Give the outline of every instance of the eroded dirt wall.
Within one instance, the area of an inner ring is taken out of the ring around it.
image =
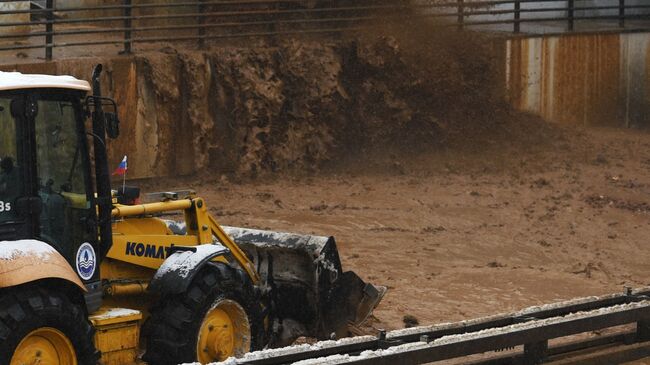
[[[293,170],[312,171],[327,163],[380,150],[419,150],[465,140],[477,149],[495,132],[529,134],[526,118],[513,113],[503,101],[506,94],[515,108],[540,115],[550,121],[582,125],[643,126],[648,124],[647,33],[627,34],[587,34],[511,39],[482,38],[475,34],[414,32],[388,26],[367,36],[339,42],[292,41],[280,45],[215,49],[208,52],[163,50],[129,57],[67,59],[53,62],[1,67],[30,73],[69,74],[87,80],[95,63],[105,63],[104,92],[117,100],[123,125],[121,139],[111,142],[110,160],[115,165],[125,153],[130,157],[129,178],[184,175],[205,171],[256,175],[261,172]]]
[[[95,63],[104,63],[103,93],[115,98],[120,108],[121,137],[109,143],[111,164],[116,165],[126,153],[129,157],[129,178],[184,175],[205,171],[254,175],[264,172],[299,170],[313,171],[330,162],[375,151],[423,149],[446,143],[464,133],[477,132],[503,122],[494,115],[508,111],[502,104],[502,75],[497,56],[504,54],[497,42],[473,41],[474,35],[456,35],[454,41],[477,43],[471,48],[456,48],[446,36],[433,41],[426,33],[391,36],[381,35],[327,44],[310,41],[293,41],[270,47],[216,49],[208,52],[163,50],[129,57],[68,59],[47,63],[1,66],[6,71],[16,70],[27,73],[67,74],[88,80]]]

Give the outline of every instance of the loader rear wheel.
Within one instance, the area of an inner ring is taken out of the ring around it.
[[[42,363],[48,364],[77,365],[76,353],[70,340],[60,331],[54,328],[48,327],[41,327],[28,334],[20,343],[17,347],[12,357],[11,365],[35,364]]]
[[[60,290],[56,292],[33,286],[12,289],[0,293],[0,364],[20,365],[27,364],[82,365],[95,365],[100,356],[93,344],[94,330],[83,311],[79,306],[72,303]]]
[[[143,333],[146,338],[146,352],[143,359],[149,363],[162,365],[195,362],[204,364],[224,360],[232,356],[237,357],[264,345],[265,334],[260,303],[254,294],[253,287],[246,274],[223,263],[211,263],[198,273],[184,293],[163,297],[150,311],[150,316],[143,328]]]

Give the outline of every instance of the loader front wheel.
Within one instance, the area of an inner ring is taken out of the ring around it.
[[[20,365],[27,364],[80,365],[96,365],[99,355],[93,343],[94,331],[84,312],[79,306],[74,304],[63,294],[37,287],[23,287],[8,290],[0,295],[0,364]]]
[[[252,285],[246,274],[223,263],[211,263],[198,273],[184,293],[163,297],[150,311],[150,316],[142,329],[146,339],[147,348],[143,359],[149,363],[162,365],[197,362],[204,364],[224,360],[232,356],[238,357],[265,344],[261,306],[254,294]]]
[[[200,326],[198,334],[196,353],[197,353],[197,359],[200,363],[205,364],[218,360],[224,360],[231,356],[238,354],[243,354],[249,351],[251,347],[250,332],[250,324],[245,310],[235,301],[227,299],[219,298],[206,314]]]

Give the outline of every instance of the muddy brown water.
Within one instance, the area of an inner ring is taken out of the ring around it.
[[[645,206],[650,200],[650,134],[638,131],[594,129],[570,132],[574,145],[561,147],[555,146],[532,153],[486,151],[482,154],[441,152],[418,156],[401,162],[399,172],[390,158],[368,161],[362,166],[350,166],[310,175],[277,175],[255,180],[241,180],[224,176],[204,176],[142,183],[147,190],[175,187],[191,187],[200,192],[222,224],[336,236],[344,269],[354,270],[366,280],[389,287],[388,293],[365,327],[370,333],[378,328],[402,328],[405,315],[414,316],[420,324],[431,324],[511,311],[533,305],[571,298],[622,291],[625,285],[634,287],[648,284],[647,262],[650,254],[647,244],[650,222]]]

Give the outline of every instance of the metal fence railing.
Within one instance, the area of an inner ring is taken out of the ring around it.
[[[97,5],[66,7],[64,1],[45,0],[37,1],[1,1],[0,2],[0,51],[44,49],[46,59],[52,59],[54,49],[68,47],[119,47],[120,52],[131,53],[136,45],[140,47],[161,42],[187,43],[200,47],[219,40],[283,37],[317,33],[337,33],[363,28],[377,21],[397,20],[406,27],[413,18],[431,19],[432,25],[514,32],[531,31],[522,28],[551,27],[556,31],[575,31],[579,24],[590,24],[591,28],[635,28],[650,29],[650,3],[646,0],[219,0],[106,0]]]

